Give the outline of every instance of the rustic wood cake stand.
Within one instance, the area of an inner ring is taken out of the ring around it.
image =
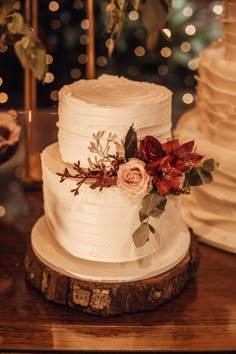
[[[107,316],[125,313],[131,313],[154,310],[162,304],[169,301],[178,295],[184,288],[188,280],[195,278],[200,258],[196,239],[192,236],[189,252],[179,264],[170,270],[158,276],[142,280],[130,282],[119,282],[115,283],[107,282],[88,281],[74,278],[61,274],[50,268],[40,261],[34,253],[31,247],[28,248],[25,258],[26,279],[48,300],[71,307],[78,311],[101,316]]]

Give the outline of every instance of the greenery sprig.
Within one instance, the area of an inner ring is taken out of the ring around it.
[[[23,68],[29,67],[32,71],[34,76],[39,80],[44,81],[47,70],[46,57],[46,52],[44,47],[31,28],[30,24],[25,19],[21,13],[21,5],[20,1],[12,0],[0,0],[0,52],[2,53],[6,51],[9,46],[13,46],[16,54]]]

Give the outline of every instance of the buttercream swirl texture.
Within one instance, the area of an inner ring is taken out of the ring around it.
[[[59,148],[63,161],[72,163],[80,160],[81,166],[88,166],[88,158],[95,157],[89,152],[88,147],[94,133],[105,130],[117,135],[117,141],[123,141],[129,127],[134,124],[139,139],[150,133],[162,141],[164,141],[171,136],[171,99],[172,93],[166,88],[155,84],[132,81],[125,78],[107,75],[103,75],[96,80],[81,80],[69,85],[64,86],[59,93],[59,120],[58,124],[59,130],[58,134]],[[115,146],[111,153],[116,153]]]

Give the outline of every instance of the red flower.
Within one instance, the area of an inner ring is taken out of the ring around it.
[[[162,145],[155,137],[151,136],[146,136],[140,143],[140,151],[145,161],[149,162],[150,161],[155,161],[163,157],[165,154],[162,148]]]
[[[185,143],[181,145],[180,144],[178,139],[174,139],[176,140],[166,142],[166,143],[162,144],[163,151],[164,151],[166,155],[169,155],[169,162],[171,166],[175,167],[178,171],[183,172],[185,172],[190,168],[199,164],[200,163],[203,156],[199,154],[192,152],[194,147],[194,141],[190,141]]]
[[[153,176],[153,180],[152,180],[158,191],[163,195],[167,195],[172,193],[179,189],[181,184],[182,184],[184,177],[181,172],[171,165],[169,162],[170,157],[168,155],[157,161],[154,161],[149,163],[145,166],[146,172],[152,176]]]

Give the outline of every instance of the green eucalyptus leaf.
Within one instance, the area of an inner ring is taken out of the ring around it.
[[[208,160],[204,160],[203,165],[204,170],[209,171],[207,172],[211,172],[216,169],[219,165],[214,159],[206,159]]]
[[[132,125],[129,129],[126,135],[124,144],[125,152],[125,157],[128,161],[128,159],[134,157],[137,150],[137,134]]]
[[[149,216],[151,212],[157,208],[161,203],[163,201],[164,197],[159,194],[160,193],[154,192],[152,193],[148,193],[150,194],[145,195],[142,201],[142,208],[145,213]]]
[[[146,213],[142,210],[144,209],[140,209],[139,212],[139,216],[140,222],[143,222],[146,218],[147,220],[148,215],[146,215]]]
[[[149,225],[146,221],[139,226],[133,234],[132,236],[133,240],[134,243],[137,248],[144,246],[147,241],[148,241],[149,237]]]
[[[199,166],[192,168],[186,177],[187,177],[189,185],[193,186],[197,186],[211,182],[213,179],[213,178],[210,172],[206,171],[203,167]]]
[[[8,23],[7,27],[10,33],[11,32],[13,34],[19,34],[23,33],[24,25],[24,21],[23,17],[20,13],[16,12],[11,15],[11,22]]]
[[[148,224],[149,226],[150,233],[151,231],[154,235],[155,231],[154,227],[150,224]]]
[[[163,29],[166,22],[167,14],[168,16],[169,1],[165,1],[161,0],[160,1],[154,0],[146,0],[142,6],[140,6],[140,8],[142,16],[142,20],[143,24],[147,31],[147,48],[152,51],[155,47],[158,40],[160,31]]]
[[[45,50],[35,36],[24,36],[18,41],[14,45],[15,51],[18,58],[23,68],[29,67],[32,71],[35,77],[39,80],[44,80],[47,71],[46,58],[46,54]]]
[[[152,210],[149,214],[149,216],[155,217],[159,217],[165,210],[165,207],[167,202],[167,198],[163,198],[159,205]]]

